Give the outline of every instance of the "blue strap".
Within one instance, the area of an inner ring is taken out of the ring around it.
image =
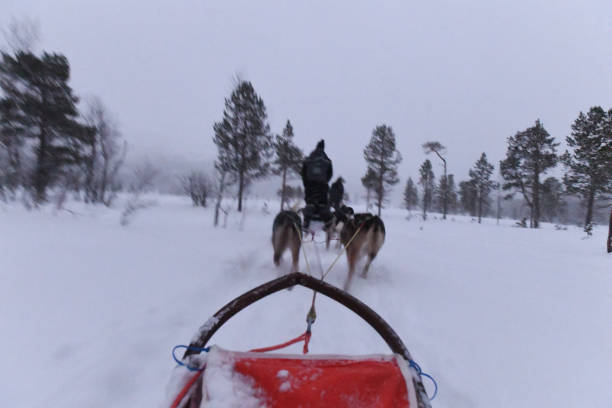
[[[199,352],[209,352],[210,348],[208,347],[201,348],[183,345],[177,345],[173,347],[172,352],[172,356],[174,360],[178,365],[183,366],[189,370],[192,371],[201,371],[203,368],[192,366],[189,365],[183,362],[176,357],[175,352],[178,349],[184,349],[191,350]]]
[[[434,386],[434,391],[433,395],[430,399],[430,401],[432,401],[436,398],[438,391],[438,385],[435,379],[430,375],[422,371],[421,367],[413,360],[407,360],[409,361],[409,365],[416,370],[420,377],[425,377],[429,379],[430,379]]]

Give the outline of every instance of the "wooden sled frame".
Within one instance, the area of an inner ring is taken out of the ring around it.
[[[305,274],[297,272],[288,274],[263,284],[245,293],[231,301],[216,312],[211,319],[200,328],[198,338],[191,343],[189,347],[203,348],[218,329],[232,317],[251,304],[273,293],[298,285],[309,288],[330,298],[345,306],[366,321],[385,341],[393,353],[399,354],[407,361],[413,360],[410,353],[400,338],[388,323],[372,309],[358,299],[346,292],[321,280]],[[431,408],[430,402],[420,377],[414,368],[412,367],[414,388],[417,394],[418,408]],[[183,355],[183,359],[200,352],[188,348]],[[195,391],[201,392],[201,377]],[[202,397],[193,395],[192,400],[198,400]],[[188,402],[186,406],[190,406]]]

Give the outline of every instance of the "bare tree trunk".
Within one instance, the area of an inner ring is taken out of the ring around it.
[[[448,204],[448,189],[447,168],[447,164],[446,160],[437,150],[433,150],[434,153],[442,160],[444,169],[444,177],[445,183],[446,185],[445,190],[443,193],[443,217],[444,221],[446,219]]]
[[[587,201],[587,211],[585,221],[585,225],[584,223],[585,228],[591,223],[592,223],[593,210],[594,204],[594,197],[595,195],[593,190],[591,189],[588,194]]]
[[[34,178],[35,202],[40,203],[46,201],[46,190],[48,182],[49,163],[47,157],[47,141],[45,132],[42,128],[39,137],[39,145],[37,153],[37,161]]]
[[[244,174],[241,172],[239,175],[239,182],[238,201],[238,212],[242,212],[242,202],[243,198],[244,182]]]
[[[219,176],[218,192],[215,207],[214,226],[217,227],[218,225],[219,217],[219,213],[221,206],[225,185],[225,179],[226,175],[223,171]]]
[[[104,144],[102,144],[103,159],[103,163],[102,176],[100,184],[99,200],[104,203],[105,199],[106,192],[108,188],[109,164],[110,158],[108,152],[105,151]]]
[[[23,175],[23,171],[21,163],[21,155],[20,146],[17,142],[13,142],[8,144],[7,148],[10,177],[8,178],[7,183],[8,188],[12,191],[15,191],[19,186],[23,185],[24,181]]]
[[[534,176],[533,195],[532,199],[533,203],[533,228],[539,228],[540,210],[540,193],[539,172],[540,174],[539,168],[537,164],[537,159],[534,171]]]
[[[380,161],[381,165],[379,177],[378,182],[378,187],[375,191],[377,195],[377,205],[378,209],[377,214],[380,218],[381,214],[381,210],[384,198],[385,191],[384,190],[384,176],[387,171],[386,167],[384,164],[383,150],[381,148]]]
[[[479,191],[478,198],[478,221],[479,225],[481,223],[482,213],[482,206],[483,200],[482,195]]]
[[[282,177],[281,196],[281,201],[280,210],[283,211],[286,198],[286,176],[287,170],[283,168]]]
[[[97,200],[96,194],[97,192],[94,181],[95,177],[95,172],[97,153],[97,142],[94,136],[91,143],[91,156],[87,162],[85,184],[85,202],[95,203]]]
[[[444,171],[445,189],[443,193],[443,219],[445,220],[447,215],[448,201],[448,186],[447,169],[447,165],[446,160],[442,158],[444,166]]]
[[[501,215],[501,183],[498,183],[497,190],[498,190],[497,199],[497,210],[496,214],[497,224],[498,226],[500,221]]]
[[[215,210],[214,223],[214,227],[216,227],[218,226],[219,214],[221,203],[221,201],[218,197],[215,206]]]
[[[612,209],[610,215],[609,227],[609,231],[607,243],[607,252],[610,253],[612,252]]]
[[[124,141],[120,155],[116,158],[115,162],[110,171],[107,171],[113,157],[108,157],[108,163],[105,163],[105,182],[104,189],[101,194],[101,201],[105,206],[110,206],[112,202],[116,195],[116,193],[112,190],[116,183],[117,177],[119,171],[123,165],[127,152],[127,143],[128,142]],[[110,189],[111,193],[107,194]]]

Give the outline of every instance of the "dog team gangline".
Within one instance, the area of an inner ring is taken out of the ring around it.
[[[173,359],[185,370],[175,370],[172,383],[177,384],[170,408],[187,408],[206,407],[206,403],[215,393],[206,380],[206,371],[214,378],[216,372],[221,369],[216,362],[220,360],[231,362],[232,378],[246,378],[260,396],[265,396],[265,407],[309,406],[314,407],[350,407],[357,397],[363,406],[388,407],[431,408],[431,402],[437,393],[437,384],[433,378],[421,370],[398,335],[381,316],[347,291],[354,266],[349,255],[360,242],[377,234],[370,234],[370,229],[381,226],[384,242],[384,225],[380,218],[369,213],[355,214],[345,219],[340,232],[341,250],[324,273],[319,258],[320,278],[312,276],[311,265],[304,244],[312,242],[318,258],[315,237],[317,230],[308,230],[312,235],[312,240],[304,240],[301,219],[295,211],[281,211],[274,219],[272,243],[275,251],[274,259],[277,264],[277,248],[282,253],[293,238],[299,241],[298,255],[302,251],[307,273],[298,272],[294,255],[292,272],[248,291],[226,304],[202,325],[190,345],[176,345],[172,351]],[[251,304],[269,295],[297,285],[313,289],[312,300],[307,314],[305,332],[293,339],[274,346],[253,349],[247,352],[229,351],[216,346],[206,346],[215,332],[233,316]],[[308,354],[312,328],[317,316],[315,306],[317,293],[327,296],[348,308],[368,323],[388,345],[393,354],[358,356]],[[344,291],[324,281],[345,252],[349,261],[349,275]],[[303,341],[303,355],[285,354],[266,354],[266,352],[278,350]],[[423,377],[430,379],[434,386],[433,396],[429,398],[422,381]],[[291,373],[299,376],[299,380],[287,381]],[[180,360],[175,353],[180,349],[186,350]],[[275,242],[275,232],[282,235]],[[334,233],[326,226],[326,233]],[[295,244],[291,250],[295,256]]]

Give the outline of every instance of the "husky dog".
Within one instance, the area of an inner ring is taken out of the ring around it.
[[[354,209],[345,205],[343,205],[335,211],[332,218],[331,223],[327,226],[325,230],[326,234],[326,249],[329,250],[330,246],[330,241],[337,236],[339,236],[345,223],[354,216]],[[340,248],[340,243],[339,241],[337,247]]]
[[[340,239],[342,243],[346,247],[347,258],[349,269],[347,279],[344,286],[344,290],[348,290],[354,273],[357,261],[363,256],[367,256],[367,260],[362,275],[365,279],[370,265],[385,241],[385,227],[383,222],[380,218],[369,213],[360,213],[355,215],[352,219],[348,219],[343,226],[340,235]]]
[[[274,219],[272,230],[272,243],[274,251],[274,255],[273,259],[276,266],[279,266],[281,257],[287,248],[291,248],[292,260],[292,272],[298,272],[299,254],[301,245],[302,229],[301,220],[298,214],[293,211],[286,210],[280,212]]]

